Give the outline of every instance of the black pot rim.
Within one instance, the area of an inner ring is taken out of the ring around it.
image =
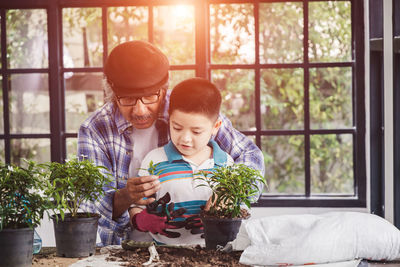
[[[9,232],[24,231],[32,231],[33,233],[33,228],[27,227],[23,227],[25,228],[4,228],[1,230],[0,231],[0,232],[4,232],[2,231],[7,232],[5,231]]]
[[[61,221],[81,220],[88,220],[99,219],[100,217],[101,216],[97,213],[93,213],[79,212],[76,214],[84,214],[87,216],[83,217],[77,217],[75,218],[71,217],[71,213],[65,213],[64,216],[64,220],[61,219],[61,214],[54,214],[49,217],[53,220],[57,220],[57,216]],[[88,213],[90,216],[91,217],[87,217]]]
[[[221,222],[230,221],[241,221],[245,219],[246,218],[223,218],[208,216],[201,215],[201,217],[200,215],[201,220],[206,221],[223,221]]]

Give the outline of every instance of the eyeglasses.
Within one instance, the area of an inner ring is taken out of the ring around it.
[[[144,105],[156,103],[159,99],[160,95],[160,90],[155,94],[139,97],[135,97],[131,96],[125,97],[121,97],[117,96],[117,100],[121,106],[134,106],[136,105],[138,100],[140,100]]]

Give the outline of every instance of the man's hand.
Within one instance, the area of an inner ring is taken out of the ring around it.
[[[136,177],[128,178],[127,182],[126,187],[119,190],[114,194],[113,205],[113,220],[119,217],[128,209],[131,204],[144,205],[152,203],[155,199],[151,196],[157,192],[160,188],[158,176],[153,175],[149,176]],[[142,199],[146,197],[148,199]]]
[[[158,176],[152,175],[148,176],[129,178],[127,182],[126,188],[128,192],[128,197],[130,198],[131,204],[144,205],[150,204],[155,200],[152,196],[160,189],[160,185],[159,181]],[[146,197],[148,199],[142,199]]]

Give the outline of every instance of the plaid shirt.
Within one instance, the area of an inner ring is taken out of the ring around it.
[[[126,210],[118,219],[114,220],[112,218],[114,188],[120,189],[125,187],[128,179],[129,167],[133,153],[133,148],[130,137],[134,130],[130,122],[127,121],[120,112],[117,106],[113,103],[107,103],[103,107],[96,111],[81,125],[78,135],[78,154],[80,157],[84,156],[92,161],[97,165],[105,166],[113,176],[114,180],[109,187],[104,188],[105,196],[99,201],[94,203],[88,202],[80,204],[81,210],[98,213],[102,216],[99,220],[99,232],[101,240],[101,245],[121,244],[122,240],[127,238],[128,234],[131,229],[129,221],[129,215]],[[231,123],[226,117],[221,115],[222,123],[221,127],[214,139],[224,151],[231,155],[236,163],[242,163],[255,169],[260,170],[264,175],[264,164],[263,155],[259,148],[249,139],[234,128]],[[169,95],[168,93],[164,110],[164,114],[157,119],[156,124],[156,128],[158,132],[158,147],[162,146],[168,143],[168,125],[166,120]]]

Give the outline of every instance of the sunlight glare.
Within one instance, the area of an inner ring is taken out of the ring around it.
[[[193,15],[193,7],[188,5],[177,5],[172,8],[172,13],[175,18],[180,19],[191,18]]]

